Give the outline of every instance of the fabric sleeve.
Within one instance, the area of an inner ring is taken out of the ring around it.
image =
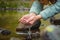
[[[41,13],[39,12],[42,11],[43,7],[41,3],[40,5],[40,2],[35,0],[32,5],[29,13],[33,13],[32,12],[37,14]]]
[[[41,12],[40,13],[40,14],[44,20],[45,20],[54,15],[55,15],[55,14],[60,12],[60,0],[58,0],[56,3],[47,8]]]

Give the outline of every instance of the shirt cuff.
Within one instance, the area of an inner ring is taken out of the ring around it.
[[[38,14],[42,16],[42,19],[46,20],[47,19],[47,15],[44,13],[42,13]]]

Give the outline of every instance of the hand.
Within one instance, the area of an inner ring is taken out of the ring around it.
[[[37,20],[41,19],[41,16],[39,15],[33,15],[35,16],[31,16],[28,20],[26,20],[29,25],[33,25]]]
[[[32,13],[30,14],[24,15],[19,21],[24,24],[29,25],[33,25],[36,21],[40,19],[42,17],[39,15],[34,14],[36,13]]]
[[[26,20],[31,16],[28,14],[26,15],[24,15],[20,20],[19,18],[19,22],[23,23],[21,24],[26,24]]]

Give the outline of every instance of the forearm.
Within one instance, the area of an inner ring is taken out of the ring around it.
[[[29,13],[33,13],[38,14],[41,12],[43,7],[42,8],[42,3],[41,5],[39,1],[34,1],[32,5]]]
[[[57,2],[53,5],[52,5],[41,12],[40,13],[40,14],[44,20],[45,20],[59,12],[60,12],[60,2]]]

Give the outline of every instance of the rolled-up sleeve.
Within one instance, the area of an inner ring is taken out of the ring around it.
[[[40,10],[41,12],[43,8],[42,4],[39,3],[39,1],[34,1],[32,5],[29,13],[35,12],[33,13],[39,14],[40,12]]]
[[[55,15],[55,14],[60,12],[60,0],[58,0],[56,3],[47,8],[41,12],[40,13],[40,14],[44,20],[45,20],[54,15]]]

